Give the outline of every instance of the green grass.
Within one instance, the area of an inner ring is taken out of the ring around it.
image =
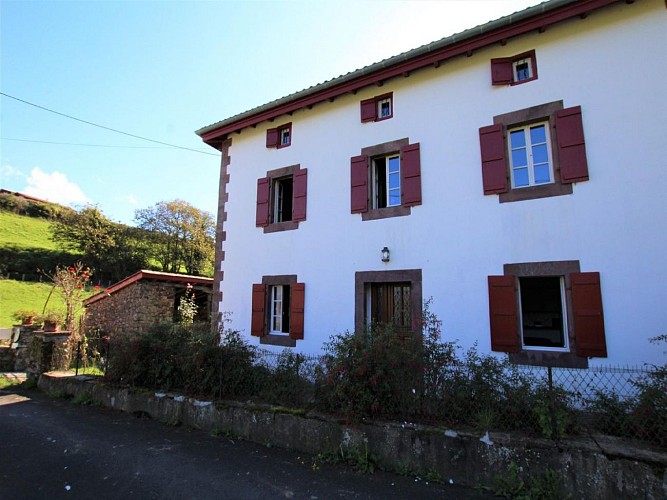
[[[44,219],[24,216],[5,211],[0,211],[0,246],[5,247],[30,248],[37,248],[49,250],[58,250],[57,245],[50,238],[50,229],[51,223]]]
[[[16,323],[12,316],[14,311],[21,309],[35,310],[38,314],[42,313],[47,298],[53,286],[47,283],[25,282],[5,279],[0,281],[0,327],[6,328]],[[64,314],[65,306],[61,295],[56,289],[49,300],[48,309],[52,309],[61,310]]]

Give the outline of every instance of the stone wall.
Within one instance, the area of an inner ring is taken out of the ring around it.
[[[112,335],[121,332],[139,331],[156,324],[173,321],[175,298],[176,290],[173,284],[149,280],[142,280],[131,284],[115,292],[111,295],[88,306],[86,311],[85,326],[87,331],[98,331],[103,334]]]
[[[59,377],[43,374],[38,381],[39,388],[46,392],[61,392],[72,396],[85,395],[98,404],[137,415],[146,415],[172,425],[179,423],[199,429],[232,435],[265,445],[269,444],[313,454],[351,450],[366,450],[375,457],[378,465],[389,470],[425,474],[436,472],[446,482],[468,486],[491,485],[496,477],[506,477],[511,465],[518,466],[523,477],[536,477],[548,471],[555,472],[561,483],[561,498],[594,500],[619,499],[667,499],[667,454],[663,450],[651,450],[621,439],[604,436],[579,437],[556,442],[544,439],[530,439],[502,433],[467,433],[406,423],[373,423],[350,426],[323,415],[278,407],[246,403],[201,401],[173,394],[139,392],[105,386],[91,377]]]

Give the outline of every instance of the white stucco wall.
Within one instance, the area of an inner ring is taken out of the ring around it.
[[[354,278],[357,271],[422,269],[424,298],[433,297],[432,309],[443,322],[443,340],[458,339],[464,348],[477,341],[482,352],[490,351],[487,275],[503,274],[503,263],[579,260],[583,271],[600,272],[609,358],[591,360],[591,364],[661,362],[665,354],[646,339],[667,332],[667,197],[667,131],[663,123],[667,110],[664,88],[667,77],[667,12],[661,0],[654,0],[627,5],[623,3],[553,27],[543,33],[527,35],[426,70],[320,104],[231,136],[225,250],[222,311],[232,312],[232,327],[250,334],[251,286],[265,275],[295,274],[306,284],[305,339],[297,342],[298,352],[318,352],[331,334],[354,328]],[[497,195],[484,196],[482,188],[478,128],[492,123],[492,116],[558,100],[582,108],[590,181],[575,184],[573,195],[500,204]],[[406,137],[421,144],[422,202],[409,216],[364,222],[350,211],[350,159],[366,147]],[[307,220],[296,230],[266,234],[255,226],[256,181],[268,171],[296,164],[308,169]],[[535,48],[539,79],[522,85],[493,87],[490,82],[490,58],[516,55]],[[381,122],[362,124],[359,117],[359,101],[387,92],[394,92],[394,118]],[[265,148],[266,129],[292,121],[292,146],[278,150]],[[391,263],[382,264],[379,250],[386,245],[391,251]]]

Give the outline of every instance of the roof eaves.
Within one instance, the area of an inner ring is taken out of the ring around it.
[[[348,92],[352,92],[372,84],[374,79],[378,82],[393,77],[390,70],[417,61],[411,71],[432,63],[426,61],[419,63],[418,61],[447,48],[468,42],[498,31],[501,38],[503,30],[516,24],[546,15],[571,4],[579,4],[579,10],[592,10],[619,0],[550,0],[503,17],[388,58],[323,82],[251,109],[195,131],[205,142],[210,143],[228,134],[276,117]],[[496,42],[484,39],[478,48]],[[448,54],[443,60],[454,56]],[[557,22],[561,19],[557,19],[549,22]]]

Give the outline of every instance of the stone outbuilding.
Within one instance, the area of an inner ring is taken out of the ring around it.
[[[139,331],[159,323],[170,322],[177,319],[177,308],[180,300],[189,288],[193,291],[197,307],[196,321],[210,321],[211,301],[213,278],[142,270],[86,299],[84,305],[86,309],[85,322],[87,331],[96,331],[103,335],[111,335],[126,331]]]

